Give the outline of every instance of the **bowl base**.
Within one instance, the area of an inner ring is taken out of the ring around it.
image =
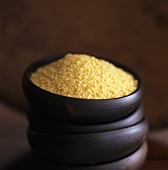
[[[139,170],[142,166],[145,160],[147,153],[148,148],[147,143],[148,142],[144,141],[140,148],[136,151],[130,155],[122,159],[117,161],[111,162],[105,164],[91,165],[83,165],[85,166],[79,165],[71,165],[57,164],[56,162],[52,162],[44,159],[38,156],[37,154],[33,153],[33,159],[35,163],[36,169],[45,170],[52,170],[56,169],[67,170],[104,170],[114,170],[112,169],[122,170],[126,169],[133,170]]]

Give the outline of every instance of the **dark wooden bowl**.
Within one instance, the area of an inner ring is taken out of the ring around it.
[[[102,163],[111,162],[122,158],[127,156],[137,150],[145,139],[148,129],[148,125],[146,119],[137,124],[130,127],[125,128],[117,130],[102,132],[82,134],[53,134],[41,133],[34,131],[30,129],[28,131],[28,136],[29,142],[33,150],[41,156],[47,159],[60,163],[74,165],[81,165],[98,164]]]
[[[131,94],[124,97],[117,98],[111,99],[82,99],[63,96],[51,93],[36,86],[30,79],[30,75],[38,68],[42,66],[57,60],[64,56],[50,56],[52,57],[47,57],[36,62],[35,62],[28,67],[23,76],[22,84],[24,93],[27,98],[31,108],[35,112],[40,112],[44,115],[54,120],[79,124],[95,124],[111,122],[123,118],[128,115],[134,110],[136,109],[140,102],[142,95],[142,88],[141,81],[138,75],[134,71],[127,67],[114,61],[109,61],[117,66],[132,74],[138,81],[138,87],[136,91]]]
[[[141,104],[139,107],[130,114],[122,119],[112,122],[104,124],[88,125],[81,125],[65,123],[60,122],[50,119],[50,117],[46,118],[43,114],[32,111],[34,110],[29,110],[28,113],[28,118],[30,127],[35,131],[47,133],[68,134],[88,133],[102,132],[115,130],[124,128],[135,125],[136,124],[141,121],[144,117],[144,112],[143,107]]]
[[[93,165],[83,166],[76,166],[61,164],[57,164],[54,162],[48,161],[45,159],[43,159],[37,155],[34,155],[34,161],[37,169],[41,169],[54,170],[54,169],[61,170],[139,170],[143,165],[145,161],[147,154],[148,147],[146,141],[144,141],[142,145],[136,151],[132,153],[128,156],[121,159],[113,162],[109,162],[104,164]]]

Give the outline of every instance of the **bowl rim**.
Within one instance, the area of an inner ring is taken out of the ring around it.
[[[34,155],[37,161],[38,158],[44,164],[50,165],[52,167],[57,168],[61,168],[63,170],[69,170],[69,168],[73,170],[80,170],[78,169],[85,170],[101,170],[115,168],[117,169],[122,166],[120,165],[125,165],[126,163],[126,167],[131,169],[132,170],[134,169],[135,170],[135,166],[132,169],[131,166],[132,164],[135,165],[136,165],[136,169],[139,169],[143,164],[146,158],[148,150],[148,145],[146,140],[144,140],[140,147],[134,152],[131,154],[125,157],[115,161],[98,164],[92,165],[88,165],[82,166],[78,165],[73,166],[73,165],[60,164],[49,160],[47,160],[41,157],[34,152]],[[140,158],[142,159],[139,159]],[[41,168],[41,165],[40,166]]]
[[[136,90],[129,94],[125,96],[115,98],[101,99],[94,99],[78,98],[66,96],[58,94],[53,93],[43,89],[34,84],[30,79],[30,76],[34,70],[35,71],[38,68],[42,66],[46,65],[60,59],[64,57],[66,55],[49,55],[51,56],[44,57],[35,61],[32,63],[26,68],[22,78],[22,86],[24,91],[24,81],[26,78],[27,83],[33,87],[37,92],[42,93],[47,96],[49,96],[52,98],[59,98],[63,100],[75,101],[82,102],[101,102],[114,101],[114,102],[119,100],[124,99],[124,100],[135,95],[137,93],[141,91],[142,91],[142,83],[140,78],[138,74],[133,70],[129,67],[125,65],[110,59],[106,59],[102,57],[96,56],[98,55],[92,55],[99,59],[103,59],[109,62],[114,64],[116,66],[123,69],[123,70],[128,72],[129,73],[138,81],[138,85]]]
[[[149,126],[148,121],[145,116],[142,120],[135,124],[128,127],[120,128],[121,129],[116,129],[109,131],[104,131],[89,133],[85,133],[69,134],[61,134],[57,133],[49,134],[51,133],[41,132],[35,131],[29,127],[27,131],[28,132],[32,133],[32,134],[41,136],[46,135],[51,137],[58,136],[77,136],[75,137],[81,136],[85,136],[89,135],[89,136],[93,135],[97,136],[95,135],[99,136],[100,134],[115,133],[122,131],[131,131],[133,129],[143,127],[147,130],[144,131],[145,136],[147,136],[149,130]],[[142,128],[141,129],[142,131]]]
[[[32,129],[28,129],[28,136],[29,142],[33,150],[43,156],[48,159],[62,163],[79,164],[83,164],[87,165],[94,161],[101,164],[110,161],[114,161],[132,153],[134,151],[139,148],[142,143],[146,139],[148,132],[148,127],[147,120],[145,119],[139,123],[135,125],[130,127],[112,131],[102,132],[97,133],[77,134],[53,134],[39,133],[35,131],[32,131]],[[78,157],[80,153],[87,153],[83,158],[82,154],[80,159]],[[78,155],[71,156],[72,151],[74,151],[73,153]],[[90,153],[90,148],[94,152]],[[63,156],[59,157],[60,153]],[[94,160],[92,159],[94,155]],[[78,151],[79,148],[79,153]]]
[[[38,131],[38,129],[33,125],[32,120],[35,115],[36,119],[38,119],[42,118],[42,120],[47,120],[49,124],[54,125],[55,125],[55,129],[63,129],[62,131],[58,130],[59,131],[52,130],[52,132],[50,132],[47,130],[45,130],[45,132],[50,133],[71,134],[82,134],[93,133],[98,132],[96,133],[103,132],[117,130],[130,127],[131,126],[133,126],[143,121],[144,117],[145,117],[143,104],[140,104],[135,110],[128,115],[121,119],[114,121],[101,124],[83,124],[85,125],[68,123],[53,120],[49,117],[50,118],[46,118],[44,115],[39,113],[33,112],[33,110],[28,111],[27,116],[28,116],[29,124],[30,127],[35,130]],[[44,123],[40,123],[40,128],[43,124]],[[40,117],[40,118],[36,118],[38,117]],[[54,126],[50,126],[52,127]],[[41,131],[43,131],[42,129]],[[38,125],[39,127],[39,124]]]

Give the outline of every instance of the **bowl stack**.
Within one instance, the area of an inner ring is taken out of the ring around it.
[[[141,102],[142,94],[142,87],[140,79],[136,73],[130,69],[120,64],[113,62],[112,63],[130,73],[138,80],[138,87],[135,92],[127,96],[114,99],[101,99],[96,100],[90,99],[80,99],[63,96],[51,93],[40,88],[31,82],[30,75],[38,68],[49,63],[57,60],[62,57],[52,56],[39,60],[28,67],[23,77],[23,89],[26,97],[27,97],[29,105],[28,114],[29,125],[28,132],[28,139],[34,153],[49,166],[54,166],[55,168],[76,170],[79,169],[88,170],[121,169],[130,169],[135,170],[141,167],[145,159],[147,152],[146,138],[148,130],[148,124],[144,114],[143,106]]]

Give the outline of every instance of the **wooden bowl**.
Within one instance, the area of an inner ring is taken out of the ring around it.
[[[147,143],[145,140],[143,143],[137,150],[126,157],[123,158],[116,161],[105,163],[106,164],[91,165],[79,166],[81,165],[76,166],[63,164],[58,164],[54,162],[48,161],[46,159],[42,159],[42,158],[35,154],[33,154],[34,161],[36,169],[43,169],[52,170],[56,169],[65,170],[139,170],[143,165],[145,161],[147,154],[148,148]]]
[[[130,114],[122,119],[108,123],[99,124],[93,125],[81,125],[65,123],[60,122],[50,119],[50,117],[47,117],[40,113],[34,112],[34,111],[29,109],[28,113],[28,117],[30,128],[35,131],[47,133],[71,134],[88,133],[92,133],[110,131],[120,129],[135,125],[136,124],[141,121],[144,117],[144,112],[142,104],[139,107]]]
[[[88,133],[82,134],[50,134],[37,132],[30,129],[28,131],[28,136],[29,142],[34,152],[47,159],[60,163],[72,165],[85,165],[98,164],[115,161],[116,160],[121,159],[127,156],[137,150],[145,139],[147,134],[148,129],[148,125],[145,119],[144,120],[135,125],[126,128],[115,130],[103,132]]]
[[[35,112],[39,112],[45,116],[49,117],[54,120],[65,122],[80,124],[98,124],[110,122],[121,119],[125,117],[135,110],[140,103],[142,95],[142,88],[141,81],[138,75],[134,71],[127,67],[114,61],[110,61],[115,65],[123,69],[133,75],[138,81],[138,86],[136,91],[127,96],[118,98],[110,99],[82,99],[63,96],[52,93],[42,89],[35,85],[30,79],[30,75],[38,68],[45,65],[57,60],[64,56],[50,56],[52,57],[47,57],[35,62],[28,67],[25,72],[23,76],[22,84],[24,93],[27,98],[31,108]]]

